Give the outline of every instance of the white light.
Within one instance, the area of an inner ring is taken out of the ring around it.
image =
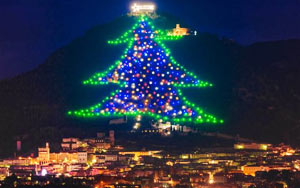
[[[135,123],[133,127],[133,129],[137,129],[142,125],[139,123]]]
[[[136,116],[136,121],[141,121],[141,115],[137,115],[139,116]]]
[[[42,169],[41,174],[42,176],[46,176],[47,174],[47,170],[46,169]]]
[[[149,12],[153,12],[155,9],[155,5],[151,3],[134,3],[131,7],[132,12],[134,13]]]
[[[167,106],[167,110],[171,111],[172,109],[173,111],[173,107],[171,106]]]

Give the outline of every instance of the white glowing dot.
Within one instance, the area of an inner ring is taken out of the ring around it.
[[[41,174],[42,176],[46,176],[47,174],[47,170],[46,169],[42,169]]]

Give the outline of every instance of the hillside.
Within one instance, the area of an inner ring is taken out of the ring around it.
[[[179,41],[165,42],[170,49],[175,59],[189,70],[193,70],[202,79],[214,83],[214,88],[196,89],[190,89],[184,90],[184,94],[192,101],[196,102],[207,111],[215,114],[219,117],[223,117],[226,123],[212,128],[211,130],[235,134],[264,141],[273,141],[280,140],[296,144],[299,138],[298,119],[297,115],[300,107],[299,100],[299,70],[297,66],[300,56],[297,50],[300,46],[300,40],[279,41],[259,43],[244,47],[230,40],[206,33],[200,33],[199,35],[187,37]],[[66,116],[67,110],[89,106],[98,102],[111,91],[113,86],[104,86],[94,87],[81,85],[81,81],[87,78],[96,72],[101,72],[118,59],[127,45],[114,46],[108,45],[106,41],[118,37],[133,25],[135,19],[125,16],[106,24],[97,26],[89,30],[82,36],[74,40],[69,44],[59,49],[49,56],[43,64],[31,71],[12,78],[0,81],[0,130],[2,134],[0,138],[0,151],[2,155],[11,154],[15,147],[15,139],[24,139],[24,150],[28,149],[47,140],[59,140],[62,135],[91,134],[96,130],[108,128],[107,123],[108,119],[97,119],[86,120],[74,119]],[[153,23],[159,28],[166,29],[173,28],[178,21],[174,18],[162,16]],[[198,125],[202,128],[207,129],[207,125]],[[125,127],[116,127],[121,130]]]
[[[299,49],[300,45],[300,40],[288,40],[284,41],[278,41],[259,43],[254,44],[246,47],[242,52],[237,71],[239,80],[234,88],[235,94],[234,98],[235,100],[233,113],[238,115],[234,122],[235,126],[243,126],[240,131],[250,136],[252,135],[262,140],[270,140],[274,141],[279,139],[285,142],[293,144],[299,144],[299,135],[300,91],[300,87],[298,83],[300,79],[300,69],[299,65],[300,59]]]

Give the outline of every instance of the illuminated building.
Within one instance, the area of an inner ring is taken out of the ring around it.
[[[172,125],[171,126],[171,122],[163,122],[161,119],[160,121],[159,119],[157,128],[160,129],[170,129]]]
[[[96,139],[95,146],[96,144],[97,149],[103,150],[103,149],[107,150],[107,149],[111,148],[111,143],[110,142],[106,142],[108,141],[104,138],[100,138],[102,139]]]
[[[242,167],[241,168],[241,169],[245,175],[248,175],[255,176],[255,173],[258,171],[269,171],[269,167],[261,166],[244,166]]]
[[[271,170],[276,170],[280,171],[285,170],[291,170],[291,167],[279,166],[242,166],[241,169],[245,175],[248,175],[255,176],[255,173],[258,171],[265,171],[267,172]]]
[[[162,176],[158,178],[158,183],[163,184],[167,184],[172,185],[173,185],[173,181],[171,177],[169,176]],[[163,187],[168,186],[166,185]]]
[[[110,162],[114,162],[118,161],[118,155],[116,154],[98,154],[100,155],[96,155],[97,159],[97,162],[101,163]]]
[[[287,170],[292,173],[299,169],[300,159],[296,160],[299,151],[290,152],[292,156],[288,155],[281,155],[281,151],[289,151],[293,149],[289,147],[273,147],[266,150],[257,150],[257,149],[245,151],[235,150],[228,148],[201,149],[188,153],[176,152],[176,153],[161,151],[147,151],[141,150],[131,151],[110,149],[101,151],[96,151],[89,153],[80,147],[77,151],[64,151],[57,153],[50,153],[50,158],[48,163],[34,163],[35,159],[27,158],[7,159],[0,163],[0,180],[4,178],[9,174],[14,173],[26,180],[36,175],[40,176],[47,173],[51,176],[64,176],[85,181],[90,178],[95,178],[100,175],[108,179],[101,184],[97,184],[98,187],[104,187],[104,184],[113,187],[126,184],[135,186],[142,185],[150,185],[147,187],[174,187],[177,185],[183,187],[238,187],[231,184],[235,177],[239,177],[243,183],[249,179],[246,175],[256,176],[261,179],[261,173],[258,171],[268,172],[271,170]],[[97,134],[99,139],[106,139],[110,142],[112,136],[105,137],[105,133]],[[49,145],[42,149],[44,156],[48,151]],[[93,144],[86,147],[95,147],[95,138],[93,138]],[[261,160],[264,156],[266,162],[262,165]],[[295,161],[289,161],[292,157]],[[46,156],[44,160],[47,161]]]
[[[78,163],[85,163],[83,164],[87,163],[88,159],[88,155],[87,152],[79,152],[77,153],[78,155]]]
[[[38,148],[38,159],[40,163],[41,164],[45,164],[49,163],[50,159],[50,149],[49,144],[47,141],[46,146],[45,148]]]
[[[234,144],[234,149],[243,150],[243,149],[248,150],[268,150],[268,146],[270,146],[269,144],[265,144],[251,143],[237,143],[239,144]]]
[[[0,167],[0,181],[4,180],[6,176],[10,175],[9,174],[9,170],[8,167]]]
[[[140,156],[148,156],[157,157],[161,157],[157,154],[161,152],[162,151],[125,151],[123,152],[119,152],[120,155],[134,155],[134,158],[133,159],[137,161],[138,161]]]
[[[153,130],[153,129],[144,130],[141,132],[146,133],[159,133],[163,136],[170,136],[172,131],[182,131],[184,129],[186,131],[190,131],[191,129],[184,126],[177,125],[179,124],[174,125],[170,122],[169,121],[165,122],[161,119],[157,122],[152,124],[152,127],[156,129]]]
[[[50,156],[50,160],[54,162],[61,163],[78,163],[78,153],[76,152],[60,152],[58,153],[51,153]]]
[[[96,147],[96,149],[101,151],[102,150],[106,150],[110,148],[114,145],[115,141],[115,135],[113,130],[111,130],[110,129],[109,134],[106,138],[105,133],[101,132],[97,133],[97,137],[96,138],[86,139],[85,140],[88,144],[89,145],[93,147]]]
[[[32,164],[32,160],[30,158],[26,158],[18,157],[19,158],[8,159],[4,159],[1,163],[0,161],[0,165],[5,165],[3,166],[8,165],[28,165]]]
[[[175,28],[171,31],[168,33],[168,35],[173,36],[182,36],[189,35],[189,29],[187,28],[182,28],[181,29],[180,24],[176,24],[176,28]]]
[[[16,166],[11,166],[9,167],[9,171],[11,174],[15,174],[17,176],[27,177],[30,176],[37,174],[37,170],[36,165],[23,165],[25,166],[19,165],[14,165]]]
[[[61,145],[61,146],[64,151],[68,151],[77,149],[80,146],[80,142],[78,138],[63,138]]]
[[[113,130],[110,130],[109,133],[109,139],[112,145],[114,145],[115,141],[115,134]]]

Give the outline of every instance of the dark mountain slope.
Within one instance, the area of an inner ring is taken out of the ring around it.
[[[254,44],[245,48],[242,54],[242,59],[239,63],[237,74],[239,78],[235,88],[236,94],[235,112],[238,116],[236,124],[243,127],[238,130],[264,140],[281,140],[286,142],[297,143],[300,137],[298,136],[300,126],[299,122],[300,106],[300,55],[299,51],[300,47],[300,40],[288,40],[284,41],[279,41],[260,43]]]
[[[294,135],[298,131],[297,124],[297,110],[300,106],[294,102],[299,101],[298,92],[299,69],[296,61],[300,59],[297,50],[300,46],[300,42],[295,40],[255,44],[247,47],[243,47],[229,40],[207,33],[202,33],[196,36],[190,36],[178,41],[166,42],[176,60],[190,70],[196,73],[203,80],[214,82],[214,88],[196,89],[189,89],[183,90],[188,99],[197,103],[207,111],[223,118],[226,123],[212,128],[215,130],[248,136],[266,141],[272,141],[277,137],[284,139],[287,133],[282,130],[290,125]],[[83,120],[66,117],[66,111],[90,106],[97,103],[115,87],[110,85],[97,87],[83,86],[81,81],[96,73],[104,70],[111,64],[118,60],[127,45],[113,46],[107,44],[107,40],[117,38],[134,24],[134,19],[125,16],[110,23],[92,28],[86,34],[54,52],[45,62],[35,69],[11,79],[0,81],[0,130],[2,134],[0,138],[0,151],[2,155],[11,154],[15,147],[14,140],[19,139],[24,140],[24,151],[47,140],[56,141],[63,135],[87,134],[98,129],[107,129],[107,119],[99,119]],[[174,27],[178,20],[169,16],[163,16],[154,21],[157,28],[168,29]],[[200,125],[201,128],[207,128],[207,125]],[[292,69],[293,74],[286,74]],[[121,130],[125,127],[117,127]]]

